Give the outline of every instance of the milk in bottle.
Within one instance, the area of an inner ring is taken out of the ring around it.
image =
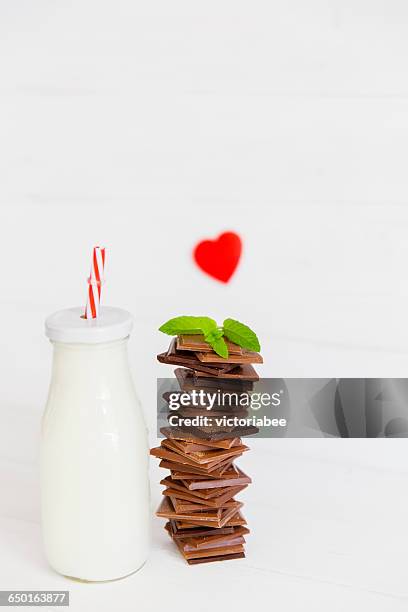
[[[58,572],[67,576],[89,581],[103,581],[123,577],[135,571],[143,565],[148,555],[150,512],[148,474],[148,450],[147,433],[141,408],[136,395],[128,363],[127,344],[132,325],[132,316],[119,308],[101,307],[97,320],[82,318],[83,309],[73,308],[55,313],[46,320],[46,334],[53,344],[53,366],[48,399],[42,421],[41,465],[42,521],[46,555],[51,566]]]

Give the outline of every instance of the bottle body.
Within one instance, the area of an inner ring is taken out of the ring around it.
[[[54,342],[53,368],[48,400],[42,421],[41,460],[41,495],[44,541],[47,558],[54,569],[64,575],[90,581],[110,580],[128,575],[143,565],[148,555],[150,528],[150,502],[148,478],[148,446],[146,429],[141,408],[136,396],[128,364],[126,339],[92,345]]]

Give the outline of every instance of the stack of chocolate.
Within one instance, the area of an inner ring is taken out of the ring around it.
[[[209,392],[248,393],[259,378],[252,364],[263,362],[260,354],[244,350],[236,344],[227,341],[230,356],[225,359],[217,355],[201,335],[183,335],[173,339],[167,352],[158,355],[158,361],[179,367],[174,371],[184,400],[176,410],[169,410],[170,422],[174,423],[176,415],[177,424],[161,428],[161,433],[165,436],[159,447],[151,449],[150,453],[160,459],[160,467],[170,469],[170,475],[162,480],[164,498],[157,511],[157,516],[167,519],[165,528],[188,563],[193,564],[241,558],[245,557],[244,550],[245,536],[249,531],[241,511],[242,503],[235,498],[252,480],[233,463],[248,447],[242,443],[242,436],[256,434],[258,429],[252,426],[221,423],[217,416],[223,415],[243,417],[247,414],[246,408],[239,406],[213,405],[210,412],[204,404],[186,403],[185,398],[186,392],[203,390]],[[167,392],[163,396],[167,402],[174,393]],[[206,417],[205,423],[195,420],[196,416]]]

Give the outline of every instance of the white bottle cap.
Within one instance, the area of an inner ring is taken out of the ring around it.
[[[104,306],[99,308],[99,316],[95,319],[87,319],[83,318],[84,308],[78,307],[62,310],[52,314],[45,320],[45,332],[47,337],[53,341],[68,343],[77,343],[94,344],[113,341],[125,338],[129,335],[133,325],[133,319],[131,314],[124,310],[117,308]]]

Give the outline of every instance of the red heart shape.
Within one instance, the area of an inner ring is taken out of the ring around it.
[[[222,282],[226,283],[229,281],[237,267],[241,255],[242,247],[240,236],[233,232],[225,232],[219,236],[216,240],[205,240],[197,244],[194,250],[194,258],[197,264],[205,273]]]

